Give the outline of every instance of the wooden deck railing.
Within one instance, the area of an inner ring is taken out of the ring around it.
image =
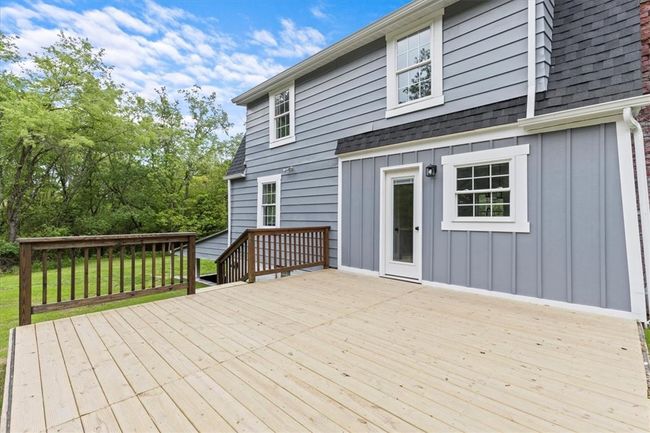
[[[285,272],[319,266],[329,268],[329,226],[321,227],[246,229],[216,260],[217,268],[217,283],[222,284],[237,281],[245,281],[254,282],[257,276]]]
[[[36,238],[22,238],[18,240],[20,245],[19,298],[19,325],[30,324],[32,314],[102,303],[148,294],[185,288],[188,294],[195,294],[195,233],[164,233],[152,234]],[[38,292],[33,293],[32,275],[33,265],[39,262],[42,273],[40,277],[40,304],[33,305],[33,300],[38,299]],[[184,259],[184,249],[187,253]],[[52,263],[54,270],[50,269]]]

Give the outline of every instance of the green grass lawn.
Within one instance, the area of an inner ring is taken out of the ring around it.
[[[645,335],[646,343],[650,351],[650,328],[647,329],[645,329]]]
[[[0,408],[2,404],[9,330],[14,327],[18,326],[18,301],[19,295],[18,286],[19,282],[17,270],[0,274]],[[186,291],[180,290],[167,292],[138,297],[102,304],[32,315],[33,323],[143,303],[183,295]],[[32,305],[41,305],[43,275],[39,265],[35,263],[32,275]],[[48,304],[56,301],[57,274],[56,269],[49,269],[47,273],[47,292]],[[83,282],[84,278],[83,259],[77,259],[75,268],[76,299],[83,299]],[[62,301],[70,300],[71,267],[68,262],[68,266],[62,268],[61,276],[62,284]],[[88,262],[88,275],[89,297],[93,297],[96,292],[96,262],[93,256]],[[105,257],[100,263],[101,294],[106,294],[108,286],[108,261]],[[131,288],[131,261],[128,256],[125,260],[124,290],[128,292]],[[113,265],[113,293],[119,292],[119,258],[114,258]],[[140,291],[142,278],[141,271],[141,259],[138,255],[135,262],[135,289]],[[151,271],[152,267],[152,260],[150,255],[146,258],[145,277],[146,287],[152,287]],[[207,260],[201,260],[201,267],[202,273],[211,273],[215,267],[214,262]],[[156,283],[160,285],[161,279],[162,258],[158,256],[156,262]],[[170,257],[166,257],[166,284],[170,283],[169,278],[171,266]],[[175,272],[178,278],[179,270],[178,257],[175,261]],[[203,287],[198,282],[196,288]],[[187,269],[184,269],[184,275],[187,276]]]

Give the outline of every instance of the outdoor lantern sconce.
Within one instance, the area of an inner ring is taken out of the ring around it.
[[[427,166],[426,165],[425,172],[426,177],[435,177],[437,171],[437,167],[435,164],[431,164]]]

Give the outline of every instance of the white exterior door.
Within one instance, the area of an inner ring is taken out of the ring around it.
[[[382,170],[383,178],[383,203],[381,207],[383,227],[382,254],[382,267],[380,271],[382,275],[421,281],[421,185],[422,181],[421,164],[393,168],[389,167]]]

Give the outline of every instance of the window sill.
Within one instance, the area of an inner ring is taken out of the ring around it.
[[[484,222],[476,221],[463,222],[459,221],[441,221],[441,230],[446,231],[465,231],[488,232],[528,233],[530,233],[530,227],[529,222],[509,222],[487,221]]]
[[[392,107],[388,107],[385,113],[385,118],[389,118],[425,109],[444,104],[444,95],[437,95],[403,103]]]
[[[269,147],[272,148],[278,147],[289,144],[295,142],[295,135],[291,135],[278,140],[270,141]]]

